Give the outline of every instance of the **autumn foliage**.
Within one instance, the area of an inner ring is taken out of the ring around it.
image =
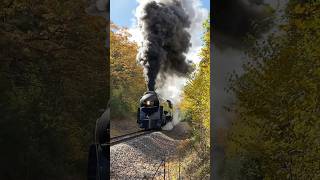
[[[116,118],[129,118],[131,119],[136,117],[135,115],[138,107],[140,98],[146,90],[146,84],[143,75],[143,68],[136,62],[137,48],[138,48],[136,43],[129,40],[130,35],[126,29],[119,27],[115,24],[111,24],[110,37],[110,63],[111,85],[111,98],[112,116]]]
[[[209,18],[203,25],[206,31],[203,36],[204,43],[200,53],[201,60],[196,71],[189,80],[187,84],[184,89],[183,95],[183,99],[180,105],[181,109],[184,114],[186,121],[190,124],[193,129],[192,134],[192,148],[187,150],[190,154],[196,151],[196,159],[193,159],[192,162],[186,162],[189,167],[189,172],[195,177],[201,179],[208,176],[210,171],[210,107],[210,29]]]
[[[320,89],[319,83],[320,77],[320,53],[319,49],[320,41],[320,2],[306,2],[290,1],[286,10],[286,23],[280,26],[282,34],[271,34],[262,43],[257,40],[255,46],[247,52],[250,62],[245,67],[245,73],[240,76],[234,76],[231,82],[231,89],[236,95],[236,103],[233,108],[238,118],[234,120],[228,136],[227,150],[226,177],[232,179],[319,179],[320,169],[320,145],[319,141],[320,135],[320,110],[319,95]]]
[[[88,145],[93,142],[93,132],[96,119],[102,114],[102,110],[106,108],[109,95],[108,89],[107,66],[108,59],[105,46],[106,32],[106,21],[102,18],[90,16],[85,12],[86,2],[74,0],[67,1],[7,0],[2,0],[0,6],[0,115],[0,179],[81,179],[86,179]]]

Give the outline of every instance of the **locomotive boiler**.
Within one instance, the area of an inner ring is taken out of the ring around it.
[[[140,128],[147,130],[156,129],[156,130],[160,130],[162,126],[164,126],[167,122],[172,121],[172,104],[170,100],[166,100],[162,98],[154,91],[146,91],[140,100],[140,104],[137,113],[137,122]]]

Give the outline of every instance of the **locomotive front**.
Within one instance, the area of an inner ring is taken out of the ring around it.
[[[162,127],[166,122],[166,118],[164,115],[163,110],[163,106],[161,106],[159,97],[158,96],[154,91],[146,91],[140,100],[140,107],[138,108],[137,115],[137,124],[138,122],[140,128],[142,128],[146,130],[155,129],[161,129],[161,125]]]

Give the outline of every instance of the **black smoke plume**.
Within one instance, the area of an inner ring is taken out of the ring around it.
[[[190,40],[191,37],[186,28],[189,28],[190,22],[188,16],[182,7],[180,1],[175,0],[167,1],[150,1],[140,4],[142,10],[138,16],[138,24],[143,36],[143,40],[137,56],[137,60],[144,68],[148,89],[153,91],[155,88],[157,77],[161,76],[160,81],[164,81],[168,75],[175,75],[180,77],[184,77],[191,73],[193,69],[191,65],[186,60],[184,53],[187,53],[191,45]]]
[[[248,44],[244,44],[244,40],[248,34],[252,35],[258,38],[272,27],[272,11],[270,5],[263,0],[216,0],[214,4],[213,17],[214,32],[215,34],[214,40],[214,44],[219,48],[223,49],[233,47],[231,48],[242,49],[243,47],[247,47]]]

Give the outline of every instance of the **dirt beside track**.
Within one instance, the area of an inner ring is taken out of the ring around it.
[[[136,119],[111,119],[110,123],[111,129],[110,127],[111,132],[110,134],[112,138],[113,137],[130,133],[141,130],[138,126],[136,122]]]

